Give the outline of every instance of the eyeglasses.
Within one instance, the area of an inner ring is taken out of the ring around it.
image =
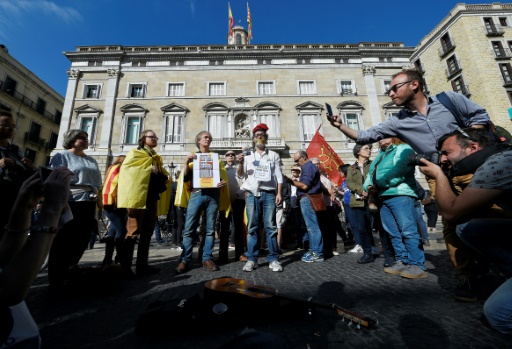
[[[146,138],[149,138],[153,140],[157,140],[157,142],[159,138],[155,136],[146,136]]]
[[[233,153],[226,153],[225,156],[235,156],[235,154]]]
[[[404,85],[413,81],[415,80],[409,80],[409,81],[398,83],[390,87],[385,93],[385,94],[389,96],[390,92],[392,91],[396,93],[398,89]]]
[[[264,137],[265,135],[265,133],[255,133],[254,136],[256,138]]]
[[[0,127],[3,127],[11,129],[16,129],[17,127],[16,125],[4,124],[0,124]]]
[[[459,134],[463,137],[473,142],[479,142],[473,137],[472,137],[466,132],[462,129],[458,128],[450,133],[443,136],[436,142],[436,149],[441,152],[442,145],[448,138]]]

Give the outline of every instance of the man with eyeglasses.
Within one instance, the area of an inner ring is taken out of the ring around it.
[[[330,118],[331,125],[337,128],[348,137],[355,140],[360,144],[367,144],[391,137],[396,137],[408,144],[418,153],[427,153],[435,151],[437,142],[442,136],[460,128],[456,118],[444,104],[435,96],[427,96],[424,91],[424,80],[421,74],[415,69],[405,69],[392,76],[390,88],[386,93],[391,99],[395,105],[404,107],[397,115],[393,115],[383,122],[367,130],[354,130],[342,123],[342,119],[338,115]],[[470,100],[461,94],[449,91],[446,94],[462,118],[468,120],[468,127],[483,128],[491,121],[485,109]],[[456,299],[469,299],[467,293],[473,293],[465,286],[469,284],[459,277],[459,285],[456,289]],[[451,234],[452,227],[444,225],[443,232],[448,250],[454,248],[446,237]],[[435,193],[435,182],[431,179],[427,179],[432,192]],[[458,269],[458,263],[452,258],[453,265]],[[472,295],[471,300],[477,300]],[[457,295],[462,294],[462,298]]]
[[[330,124],[337,128],[348,137],[362,144],[373,143],[385,138],[396,137],[408,144],[418,153],[424,153],[434,151],[437,140],[442,136],[459,128],[457,121],[450,111],[440,102],[436,96],[427,96],[424,91],[424,80],[421,74],[415,69],[405,69],[392,76],[390,88],[386,93],[396,106],[405,107],[397,115],[393,115],[383,122],[366,130],[355,130],[344,124],[340,116],[329,116]],[[468,127],[482,127],[488,124],[490,120],[488,115],[484,108],[473,102],[461,94],[449,91],[447,95],[464,118],[469,120]]]
[[[0,200],[0,240],[4,232],[4,227],[9,219],[10,213],[22,184],[24,180],[33,174],[34,167],[32,161],[24,156],[22,150],[16,145],[11,142],[15,132],[16,126],[11,112],[4,110],[0,110],[0,191],[2,194],[2,200]]]
[[[243,153],[238,155],[239,165],[237,175],[245,180],[241,188],[245,191],[247,221],[247,261],[243,267],[244,271],[250,272],[257,268],[260,243],[260,233],[261,227],[265,228],[266,232],[268,251],[267,259],[271,270],[275,272],[282,272],[282,267],[278,260],[279,256],[277,240],[276,206],[282,203],[282,188],[283,178],[280,155],[266,147],[268,136],[267,132],[269,128],[266,124],[262,123],[252,129],[254,149],[247,156]]]
[[[484,304],[484,314],[491,326],[504,334],[512,334],[512,267],[512,235],[510,231],[512,220],[512,146],[504,144],[489,144],[487,131],[468,128],[449,134],[440,139],[441,163],[450,166],[449,178],[446,176],[441,167],[422,158],[421,172],[436,179],[436,200],[441,215],[449,222],[457,225],[457,233],[465,244],[498,266],[500,273],[509,279],[495,291]],[[451,188],[450,178],[468,173],[474,173],[468,184],[456,193]]]
[[[244,248],[245,244],[244,239],[244,224],[243,220],[245,207],[245,192],[240,188],[243,183],[242,179],[238,177],[237,173],[238,165],[236,163],[236,154],[234,150],[228,150],[225,155],[225,168],[227,173],[231,206],[232,210],[228,216],[222,213],[219,214],[220,228],[219,257],[216,264],[224,264],[228,262],[228,253],[231,229],[231,223],[233,220],[234,230],[234,234],[233,239],[235,247],[235,261],[239,260],[244,261]]]

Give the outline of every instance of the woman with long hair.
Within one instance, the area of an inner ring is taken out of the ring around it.
[[[116,250],[116,255],[115,262],[118,263],[124,240],[126,233],[127,211],[125,208],[117,208],[117,190],[120,171],[121,166],[126,156],[120,154],[114,161],[107,171],[105,177],[103,193],[103,198],[104,211],[110,223],[105,243],[105,256],[102,264],[105,266],[112,264],[114,260],[112,260],[114,249]]]
[[[166,185],[169,181],[168,173],[163,166],[163,160],[154,149],[157,145],[158,138],[153,130],[143,130],[139,138],[137,147],[130,151],[121,166],[119,180],[117,202],[118,208],[128,208],[127,231],[120,263],[127,274],[133,274],[131,269],[135,244],[138,238],[136,269],[136,274],[140,276],[157,273],[161,270],[148,264],[150,241],[158,215],[167,214],[169,207],[169,195],[165,195],[165,200],[161,200],[160,195],[167,191]],[[159,206],[164,210],[159,212]]]

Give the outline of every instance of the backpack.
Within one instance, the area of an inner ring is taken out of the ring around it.
[[[469,119],[460,113],[453,102],[449,97],[445,91],[440,93],[435,96],[443,106],[449,110],[456,120],[460,128],[464,128],[469,127]],[[512,139],[510,133],[500,126],[494,125],[490,120],[487,126],[491,137],[496,143],[511,143]]]

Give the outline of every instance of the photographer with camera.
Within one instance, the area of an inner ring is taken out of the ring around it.
[[[509,232],[512,221],[512,147],[508,144],[490,144],[486,132],[470,129],[463,129],[444,136],[439,140],[440,158],[441,165],[449,165],[448,178],[441,167],[425,159],[421,159],[420,171],[436,180],[436,199],[440,213],[444,219],[453,224],[457,224],[457,233],[464,243],[499,266],[502,274],[510,278],[512,274],[512,237]],[[484,314],[492,327],[505,334],[512,334],[512,279],[509,279],[493,293],[484,306]],[[449,178],[474,173],[467,186],[458,195],[451,189],[453,188]]]
[[[16,145],[11,143],[11,140],[14,136],[16,126],[11,112],[4,110],[0,110],[0,191],[2,194],[2,200],[0,200],[0,241],[3,235],[3,228],[6,224],[9,218],[10,213],[17,196],[19,190],[24,180],[31,176],[34,172],[34,167],[31,160],[24,157],[21,149]]]

